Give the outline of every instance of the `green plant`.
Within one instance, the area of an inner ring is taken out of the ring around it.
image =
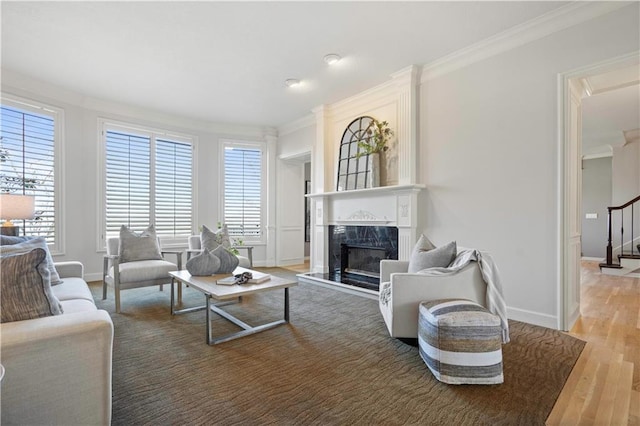
[[[365,155],[384,152],[388,150],[389,148],[387,144],[394,133],[388,126],[388,121],[380,121],[373,119],[372,125],[365,131],[366,137],[358,142],[358,152],[356,156],[358,158]]]

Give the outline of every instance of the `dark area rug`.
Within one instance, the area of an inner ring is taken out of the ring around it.
[[[169,285],[161,293],[157,287],[129,290],[122,292],[122,314],[114,314],[113,290],[109,289],[108,300],[101,301],[101,286],[93,282],[90,286],[99,307],[111,313],[115,328],[113,363],[113,425],[213,424],[217,425],[294,424],[350,425],[354,424],[493,425],[543,425],[584,346],[584,342],[554,330],[511,321],[511,342],[503,347],[505,384],[491,386],[442,384],[434,378],[419,356],[417,348],[389,337],[376,301],[309,284],[302,284],[291,289],[291,323],[247,337],[213,346],[205,344],[205,313],[201,311],[172,317],[169,311]],[[283,291],[273,291],[242,298],[242,302],[224,308],[254,326],[283,317]],[[218,336],[238,330],[233,324],[212,313],[214,334]],[[194,306],[205,302],[201,293],[188,288],[184,290],[184,305]],[[272,268],[264,271],[294,278],[293,272]]]

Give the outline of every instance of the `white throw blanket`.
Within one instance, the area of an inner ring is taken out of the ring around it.
[[[501,322],[503,343],[509,343],[509,327],[507,317],[507,309],[505,300],[503,296],[503,291],[497,267],[491,256],[485,252],[484,253],[474,249],[467,249],[459,248],[456,258],[449,266],[445,268],[441,267],[425,269],[418,272],[419,274],[435,276],[450,275],[457,273],[472,261],[477,261],[480,267],[482,276],[487,286],[487,290],[486,297],[488,310],[499,317]]]

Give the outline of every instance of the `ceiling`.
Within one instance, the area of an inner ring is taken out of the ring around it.
[[[0,3],[2,15],[2,68],[59,86],[93,98],[124,103],[180,116],[220,123],[279,126],[309,114],[312,108],[348,97],[388,80],[390,74],[413,64],[425,64],[567,4],[563,2],[296,2],[4,2]],[[339,53],[344,59],[331,68],[321,60],[327,53]],[[288,78],[300,78],[303,84],[296,88],[286,88],[283,81]]]
[[[640,65],[636,65],[585,78],[582,83],[588,95],[582,99],[582,128],[583,154],[588,155],[606,153],[611,153],[612,148],[622,146],[637,140],[640,127]]]

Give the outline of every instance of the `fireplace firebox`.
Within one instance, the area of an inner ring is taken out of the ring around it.
[[[329,229],[329,271],[326,278],[332,281],[376,291],[379,289],[379,264],[382,259],[398,259],[398,229],[394,227],[372,226],[345,226],[331,225]]]

